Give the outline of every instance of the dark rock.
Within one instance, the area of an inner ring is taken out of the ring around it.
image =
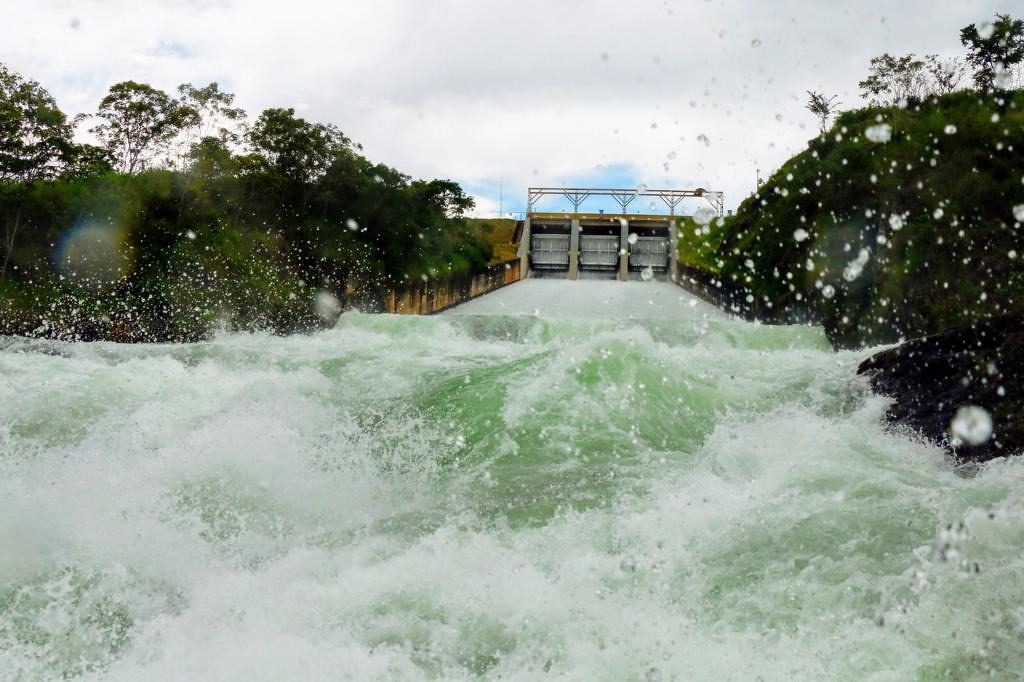
[[[858,372],[868,374],[875,392],[896,399],[885,415],[891,423],[904,424],[949,449],[962,461],[983,461],[1001,456],[1024,453],[1024,318],[1016,315],[990,319],[912,340],[868,358],[860,366]],[[952,443],[949,431],[951,421],[959,408],[969,404],[983,408],[992,416],[993,434],[987,442],[974,446]]]

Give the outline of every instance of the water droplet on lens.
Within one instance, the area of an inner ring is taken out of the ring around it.
[[[890,125],[886,123],[882,123],[871,126],[866,129],[865,134],[868,140],[878,143],[886,143],[890,141],[892,136],[892,129]]]
[[[969,405],[960,407],[957,411],[950,425],[950,432],[955,439],[972,446],[981,445],[988,441],[992,434],[993,426],[991,416],[985,409],[978,406]]]
[[[325,321],[332,321],[337,318],[341,311],[341,305],[336,297],[326,290],[322,290],[315,295],[314,302],[314,310],[319,317]]]
[[[708,225],[716,216],[715,211],[709,207],[706,206],[702,206],[695,211],[692,218],[697,225]]]

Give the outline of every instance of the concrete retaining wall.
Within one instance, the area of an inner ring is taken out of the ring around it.
[[[401,314],[433,314],[463,302],[490,292],[520,280],[521,276],[520,258],[510,260],[489,266],[485,271],[476,275],[458,274],[443,280],[423,282],[392,291],[388,295],[385,306],[388,313]]]
[[[677,263],[675,282],[680,286],[703,299],[728,311],[738,314],[742,314],[743,309],[749,307],[740,304],[744,302],[739,289],[730,283],[725,282],[705,270]]]
[[[728,312],[748,320],[756,320],[768,324],[820,324],[820,317],[814,309],[806,305],[798,306],[791,305],[783,310],[776,309],[762,301],[753,300],[745,289],[731,282],[723,280],[711,273],[701,269],[678,263],[676,269],[676,283],[683,288]]]

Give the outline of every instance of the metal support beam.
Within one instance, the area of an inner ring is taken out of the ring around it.
[[[629,232],[629,224],[628,220],[623,218],[620,222],[619,278],[620,281],[628,281],[629,275],[628,265],[629,259],[629,244],[628,240]]]
[[[689,190],[667,189],[649,189],[645,187],[634,189],[584,188],[561,188],[542,187],[528,189],[527,213],[532,213],[538,201],[545,196],[560,196],[568,200],[572,206],[574,213],[579,213],[584,201],[593,196],[603,196],[612,197],[619,205],[624,215],[630,204],[638,197],[656,197],[661,199],[669,209],[671,215],[675,215],[677,207],[685,198],[700,198],[706,200],[715,210],[719,216],[724,215],[724,193],[719,191],[711,191],[700,188]]]
[[[676,218],[670,221],[668,240],[669,256],[669,280],[675,283],[677,275],[677,268],[679,248],[678,247],[678,227]]]
[[[670,209],[670,215],[675,215],[675,210],[684,197],[677,194],[672,194],[661,191],[657,191],[659,196],[662,200]]]
[[[623,214],[625,214],[630,203],[634,201],[638,195],[635,191],[631,193],[616,193],[612,194],[613,198],[619,203]]]
[[[563,190],[563,194],[573,205],[574,209],[574,213],[578,213],[580,205],[582,205],[583,201],[590,196],[590,192],[583,189],[568,189]]]
[[[578,278],[579,266],[579,247],[581,227],[579,219],[574,218],[571,222],[570,240],[569,249],[569,259],[568,280],[575,280]]]

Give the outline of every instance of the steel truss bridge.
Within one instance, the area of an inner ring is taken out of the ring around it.
[[[675,215],[676,209],[685,198],[701,198],[707,201],[720,217],[724,214],[724,193],[700,188],[691,190],[634,188],[630,189],[586,188],[561,188],[540,187],[528,189],[527,213],[533,213],[537,202],[545,196],[559,196],[565,198],[572,204],[574,213],[580,213],[579,209],[588,198],[596,196],[612,197],[620,206],[623,214],[627,213],[628,206],[638,197],[660,198],[669,209],[671,215]]]

